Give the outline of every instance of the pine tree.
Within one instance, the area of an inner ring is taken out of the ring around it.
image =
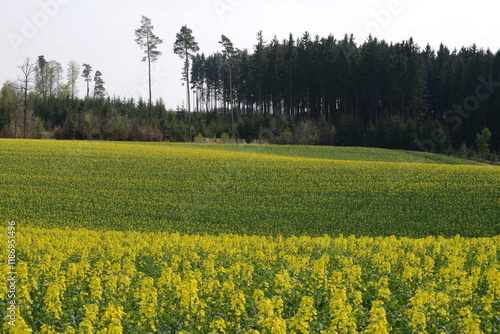
[[[197,42],[192,34],[192,30],[187,27],[187,24],[181,27],[180,32],[176,34],[176,40],[174,44],[174,53],[184,60],[183,78],[186,82],[187,98],[187,108],[189,120],[189,140],[192,141],[191,118],[190,96],[189,92],[190,86],[189,82],[190,66],[190,61],[193,57],[195,53],[199,51],[199,47]]]
[[[87,92],[86,96],[87,100],[89,98],[90,86],[90,81],[92,81],[91,75],[92,71],[92,67],[91,66],[87,64],[83,64],[84,69],[83,70],[82,75],[81,75],[87,83]]]
[[[149,103],[150,125],[150,129],[152,132],[152,104],[151,81],[151,63],[156,62],[162,54],[158,49],[157,51],[158,46],[163,43],[162,39],[158,38],[153,32],[153,27],[149,18],[142,16],[141,23],[141,27],[135,31],[136,38],[135,40],[138,45],[144,50],[145,55],[142,60],[142,62],[147,61],[148,66],[149,84]]]
[[[99,70],[97,71],[96,72],[94,78],[95,85],[94,90],[94,98],[104,98],[105,92],[104,83],[105,83],[102,78],[102,74]]]
[[[223,54],[225,60],[226,60],[229,70],[229,87],[230,99],[231,119],[231,123],[232,135],[234,138],[234,117],[233,102],[232,79],[232,67],[231,69],[232,64],[236,51],[231,40],[222,34],[220,44],[224,47]]]

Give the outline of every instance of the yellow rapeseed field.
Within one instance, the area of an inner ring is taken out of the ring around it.
[[[19,233],[17,274],[18,317],[15,329],[4,323],[3,330],[13,333],[337,333],[496,333],[500,324],[500,237],[478,239],[430,237],[419,239],[387,237],[276,237],[232,235],[202,236],[158,233],[49,229],[25,227]],[[0,303],[5,317],[6,295],[4,290]]]
[[[0,217],[30,226],[122,230],[178,232],[191,234],[220,233],[271,235],[308,235],[312,236],[335,235],[424,237],[431,235],[477,237],[490,237],[500,234],[500,168],[459,164],[455,165],[436,163],[429,159],[418,159],[410,153],[371,149],[360,155],[355,148],[346,149],[309,147],[307,154],[299,148],[274,146],[254,149],[250,146],[216,146],[169,144],[0,140]],[[352,154],[358,159],[366,158],[373,161],[344,161]]]
[[[498,333],[500,329],[500,168],[476,166],[465,161],[427,154],[375,149],[216,145],[0,140],[0,215],[4,234],[0,303],[1,331],[7,333],[321,333]]]

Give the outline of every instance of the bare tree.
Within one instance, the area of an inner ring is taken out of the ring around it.
[[[67,74],[68,84],[71,94],[71,98],[74,99],[76,93],[77,94],[78,93],[78,89],[76,85],[80,69],[80,66],[75,61],[71,60],[68,64]]]
[[[26,138],[27,112],[27,96],[29,85],[31,81],[31,77],[32,75],[35,71],[35,64],[30,61],[32,60],[28,57],[25,57],[24,63],[18,66],[17,67],[22,70],[24,76],[23,81],[24,97],[23,120],[24,123],[23,128],[23,138]]]
[[[62,65],[58,62],[54,61],[49,62],[50,66],[52,75],[51,76],[51,80],[52,84],[50,89],[51,91],[50,95],[53,96],[52,91],[53,90],[55,90],[55,95],[58,97],[62,96],[61,95],[61,78],[63,74],[63,69]]]

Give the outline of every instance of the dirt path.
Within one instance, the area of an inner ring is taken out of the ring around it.
[[[494,167],[494,165],[487,164],[478,162],[475,162],[478,164],[483,166]]]

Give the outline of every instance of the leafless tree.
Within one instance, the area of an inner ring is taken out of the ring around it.
[[[35,71],[35,65],[31,60],[29,57],[25,57],[23,64],[22,64],[18,66],[17,67],[22,70],[24,76],[23,81],[24,97],[23,120],[24,123],[23,128],[23,137],[25,140],[26,136],[27,116],[27,97],[29,86],[30,81],[31,83],[31,77],[32,75]]]

